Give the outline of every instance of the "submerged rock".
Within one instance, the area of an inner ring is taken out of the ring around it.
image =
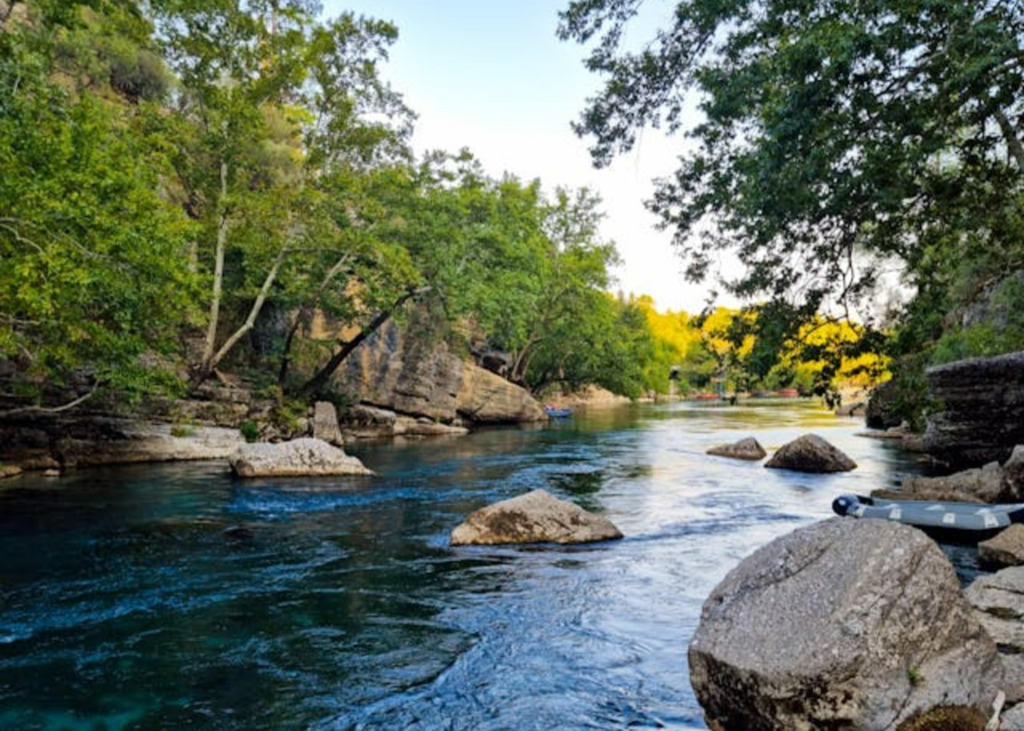
[[[512,499],[499,502],[475,511],[451,533],[451,545],[484,545],[547,542],[566,544],[591,542],[622,538],[622,534],[617,527],[605,518],[586,511],[573,503],[556,498],[546,491],[538,489]]]
[[[346,455],[344,451],[321,440],[310,438],[302,438],[277,444],[264,443],[245,444],[238,449],[229,460],[232,471],[240,477],[283,476],[369,475],[373,473],[357,458]]]
[[[714,446],[707,450],[706,454],[753,461],[761,460],[768,454],[757,440],[751,436],[733,443]]]
[[[789,729],[805,731],[830,728],[894,729],[909,718],[943,705],[986,712],[1001,687],[1004,671],[995,647],[961,593],[954,569],[937,545],[919,530],[886,521],[832,519],[798,530],[761,548],[729,573],[707,599],[689,649],[690,679],[710,727],[722,731]]]
[[[828,473],[853,470],[857,467],[856,463],[840,450],[816,434],[807,434],[781,447],[765,465],[765,467],[815,473]]]

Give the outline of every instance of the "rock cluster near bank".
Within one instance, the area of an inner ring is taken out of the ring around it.
[[[826,473],[848,471],[856,468],[856,463],[840,450],[818,435],[808,433],[780,447],[764,467],[811,473]],[[768,454],[755,437],[747,437],[736,442],[713,446],[705,452],[710,455],[758,462]]]

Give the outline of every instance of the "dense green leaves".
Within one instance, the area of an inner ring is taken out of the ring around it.
[[[60,39],[56,30],[23,25],[0,34],[0,262],[0,356],[46,386],[66,386],[84,376],[88,384],[133,390],[152,387],[139,358],[176,350],[178,325],[189,317],[191,281],[182,256],[192,229],[182,214],[158,193],[162,174],[168,172],[159,155],[139,132],[140,110],[105,101],[87,88],[68,88],[54,77],[59,59],[48,53]],[[95,91],[105,93],[110,87],[101,84]]]
[[[881,313],[893,330],[887,348],[910,366],[1024,346],[1011,329],[985,323],[962,327],[969,310],[981,306],[1003,277],[1024,267],[1021,184],[1024,167],[1024,5],[1003,0],[683,0],[649,46],[625,45],[626,29],[642,8],[637,0],[574,0],[561,15],[560,37],[591,44],[588,66],[606,79],[600,93],[588,103],[576,131],[592,137],[594,161],[600,165],[632,146],[642,127],[663,125],[689,138],[675,174],[659,182],[649,207],[660,216],[687,262],[688,277],[699,281],[718,274],[730,292],[756,303],[759,353],[752,353],[758,373],[772,366],[775,352],[821,309],[832,309],[870,324]],[[713,271],[725,251],[741,264],[739,271]],[[877,336],[857,340],[876,348]],[[894,303],[880,313],[879,302]]]
[[[673,178],[661,182],[651,206],[674,231],[693,278],[704,278],[717,250],[734,251],[746,269],[728,283],[736,294],[817,306],[830,298],[852,302],[874,283],[877,265],[889,256],[914,264],[943,236],[948,246],[1001,245],[1020,251],[1017,196],[1024,155],[1020,145],[1024,83],[1024,13],[1018,3],[954,0],[905,2],[842,0],[809,3],[802,0],[691,0],[677,3],[672,25],[660,31],[652,46],[638,53],[618,47],[624,26],[639,4],[630,0],[579,0],[562,14],[561,36],[586,41],[602,34],[588,64],[607,78],[602,94],[592,100],[577,129],[594,137],[595,161],[605,164],[615,152],[630,148],[640,127],[662,123],[685,130],[694,143]],[[704,120],[692,122],[685,105],[688,91],[695,91]]]
[[[432,154],[415,163],[408,145],[413,115],[379,71],[398,32],[391,24],[346,14],[322,21],[318,3],[307,0],[88,0],[0,2],[0,361],[3,371],[62,388],[34,393],[49,405],[106,387],[131,395],[146,393],[159,381],[188,372],[194,386],[223,368],[244,368],[258,379],[307,396],[327,389],[332,373],[356,346],[411,301],[432,314],[438,337],[465,353],[482,348],[508,355],[507,377],[534,389],[576,387],[593,381],[624,393],[639,393],[652,341],[642,312],[607,295],[616,250],[598,234],[600,201],[587,191],[543,191],[540,182],[488,177],[468,152]]]

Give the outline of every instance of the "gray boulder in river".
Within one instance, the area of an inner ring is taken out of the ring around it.
[[[346,455],[344,451],[321,440],[312,438],[301,438],[276,444],[266,443],[243,444],[229,459],[232,472],[241,477],[286,476],[368,475],[374,473],[365,467],[358,458]]]
[[[708,449],[706,453],[712,455],[754,461],[762,459],[766,456],[766,452],[759,442],[753,437],[747,437],[736,442],[714,446]]]
[[[768,468],[775,468],[814,473],[828,473],[854,470],[857,466],[856,463],[840,450],[818,435],[807,434],[781,447],[764,466]]]
[[[590,542],[622,538],[622,532],[607,519],[584,510],[573,503],[556,498],[546,491],[538,489],[511,499],[492,504],[474,512],[461,524],[454,529],[451,535],[451,545],[485,545],[548,542],[566,544]]]
[[[992,640],[982,628],[963,596],[952,565],[934,542],[915,528],[884,521],[835,518],[802,528],[761,548],[733,569],[707,599],[689,649],[690,680],[710,727],[719,731],[751,731],[783,729],[798,731],[832,728],[873,730],[892,729],[916,714],[942,706],[958,708],[970,714],[987,716],[1003,682],[1003,667]]]

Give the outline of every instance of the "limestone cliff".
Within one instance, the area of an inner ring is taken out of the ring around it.
[[[511,423],[537,421],[544,418],[543,409],[526,390],[453,354],[445,342],[430,342],[428,338],[414,336],[409,329],[388,323],[352,353],[335,378],[335,385],[355,401],[409,415],[425,417],[444,423],[452,423],[462,419],[477,423]]]
[[[955,468],[978,466],[990,461],[1005,461],[1017,444],[1024,444],[1024,351],[994,357],[964,360],[929,369],[927,375],[931,395],[941,403],[941,410],[930,417],[924,440],[925,449],[936,458]]]

